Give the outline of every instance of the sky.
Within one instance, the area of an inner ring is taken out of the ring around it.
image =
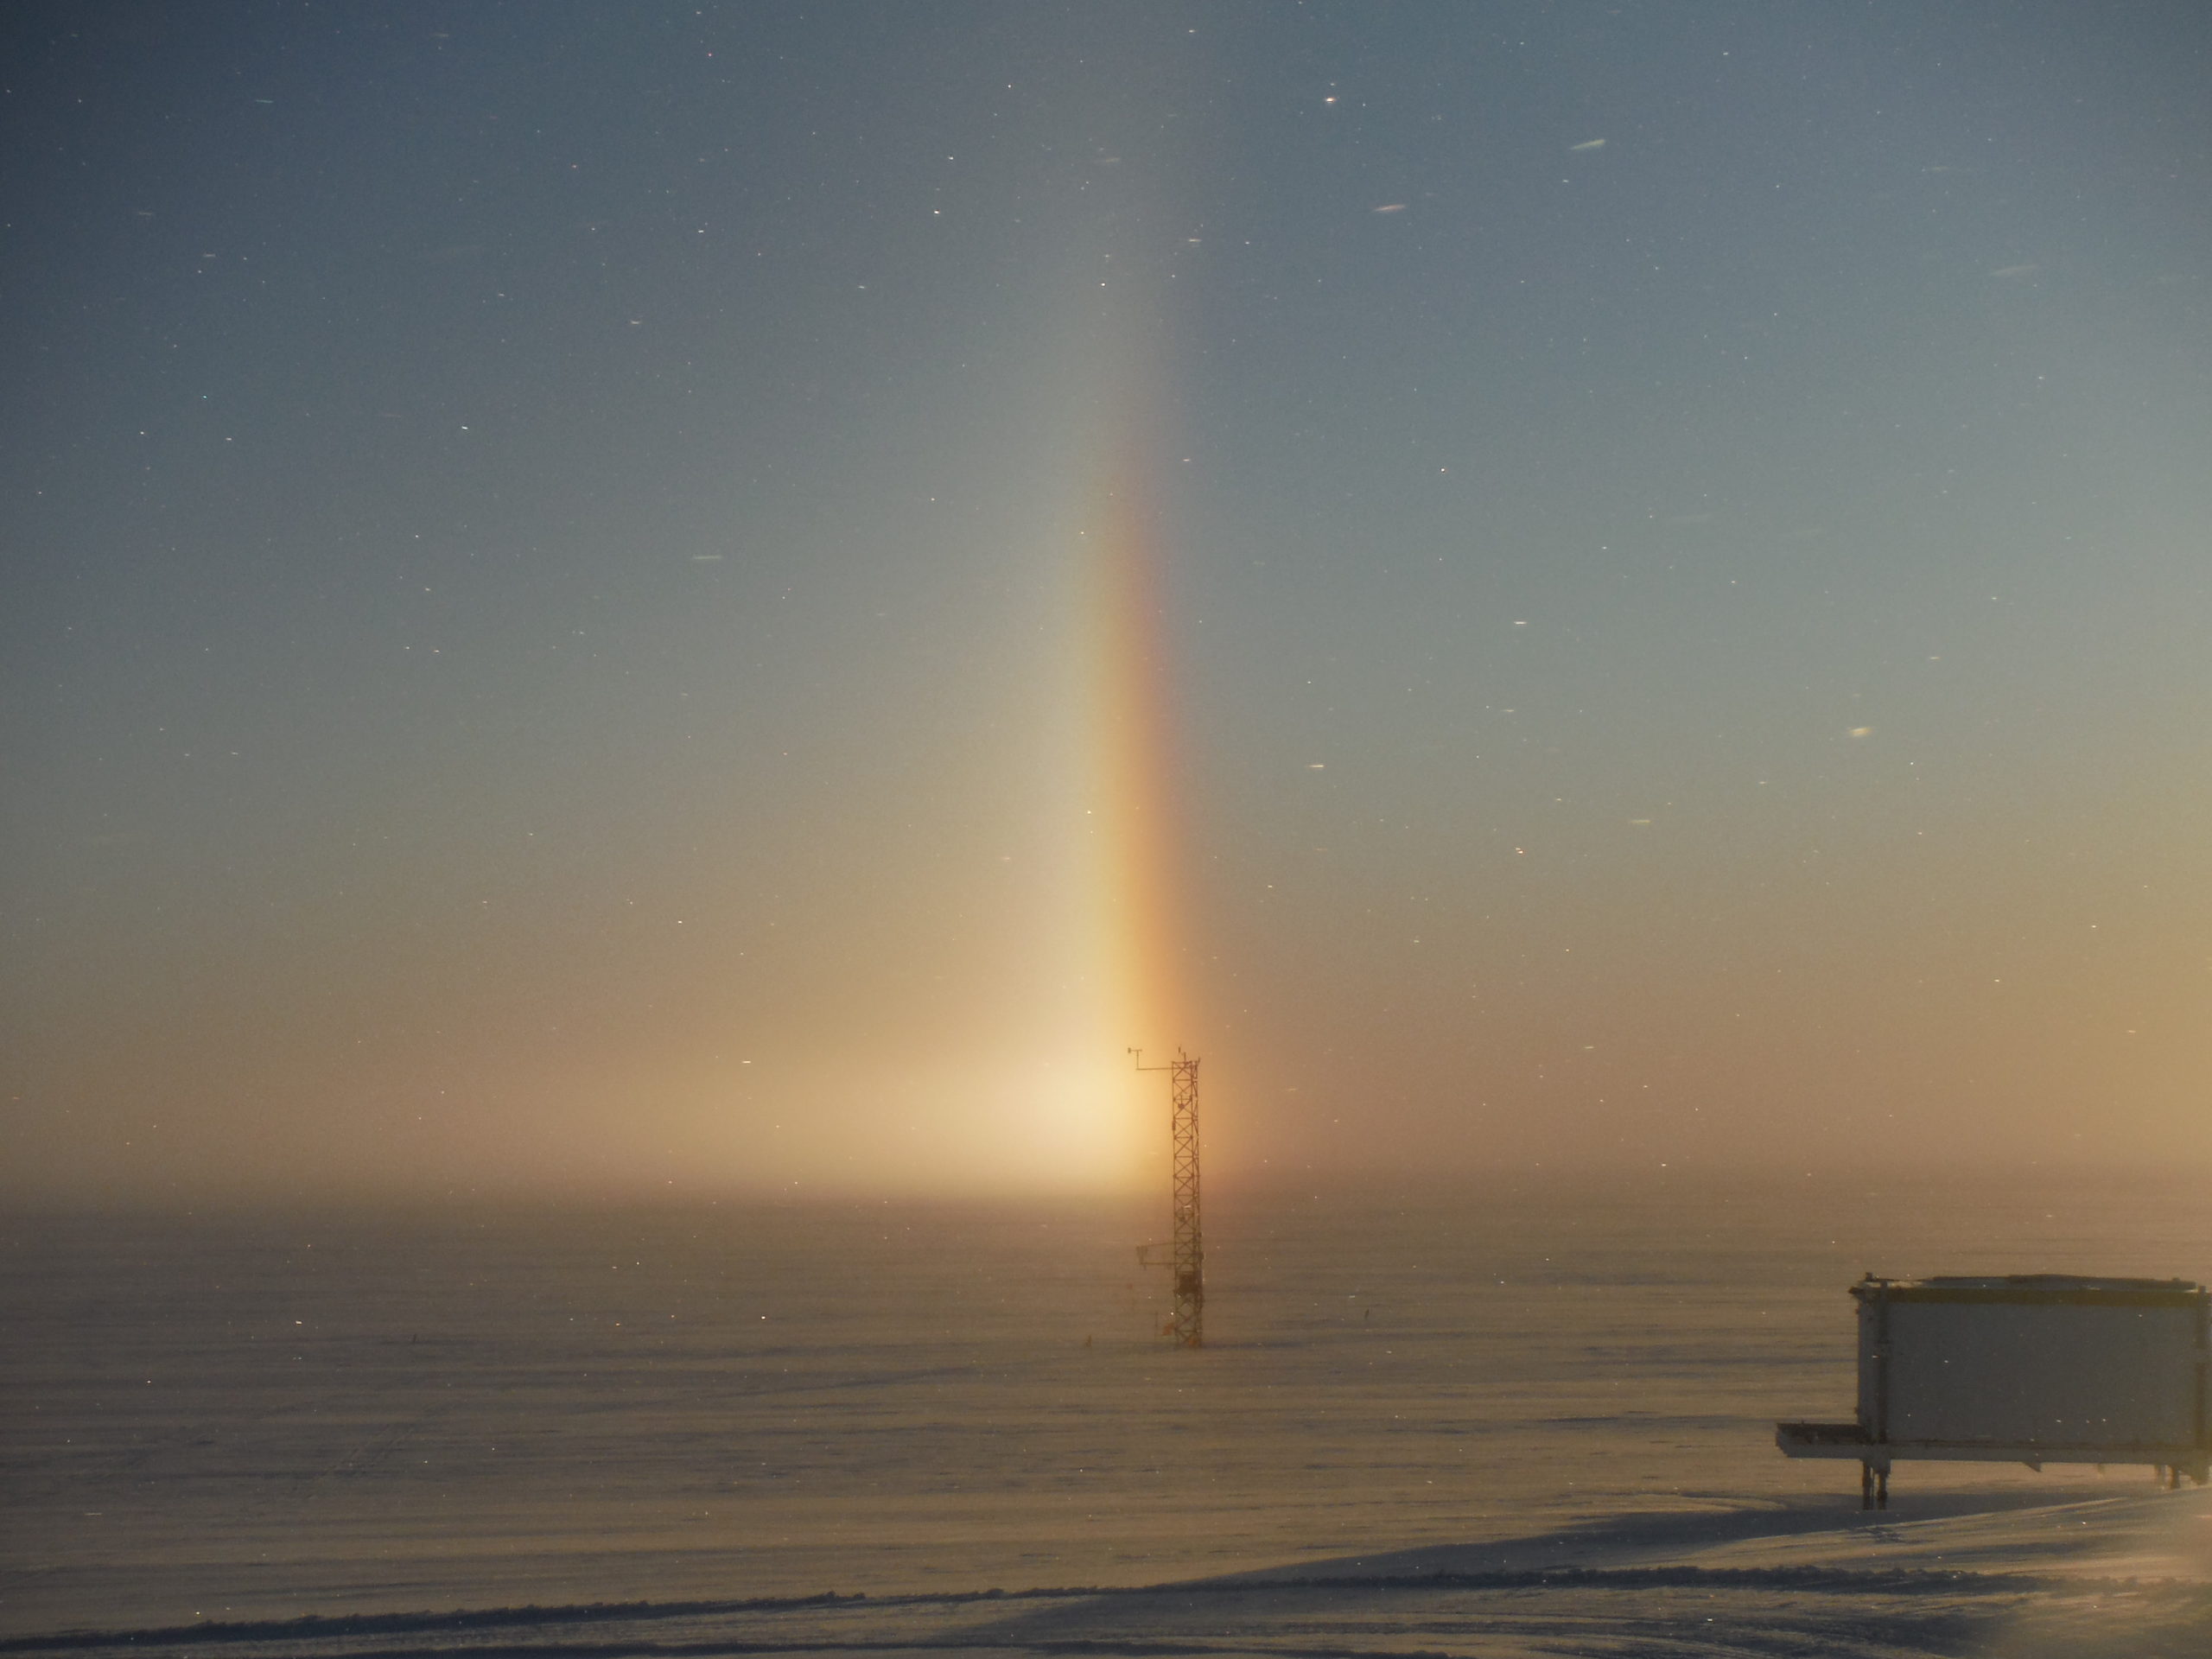
[[[18,7],[0,37],[0,1171],[16,1198],[177,1202],[368,1194],[1116,1192],[1165,1179],[1166,1090],[1126,1053],[1199,1055],[1209,1180],[1432,1178],[1493,1169],[2212,1162],[2212,13],[2182,4],[973,4],[221,3]]]

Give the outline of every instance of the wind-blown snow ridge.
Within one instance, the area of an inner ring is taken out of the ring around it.
[[[1656,1564],[1641,1567],[1573,1567],[1518,1570],[1206,1580],[1138,1586],[1071,1586],[871,1595],[861,1592],[735,1599],[513,1606],[447,1611],[303,1617],[283,1620],[206,1622],[152,1629],[86,1630],[0,1639],[0,1653],[35,1653],[438,1634],[791,1612],[841,1607],[886,1612],[990,1604],[1046,1604],[1167,1599],[1268,1599],[1294,1592],[1346,1592],[1607,1589],[1703,1589],[1916,1596],[2158,1594],[2212,1605],[2212,1587],[2194,1581],[1941,1569],[1788,1566],[1736,1568]],[[1028,1639],[996,1643],[970,1630],[956,1637],[766,1643],[721,1640],[706,1649],[654,1647],[652,1651],[864,1651],[905,1647],[1038,1646]],[[645,1651],[634,1643],[602,1648],[563,1643],[562,1654]],[[470,1643],[471,1654],[496,1653],[496,1647]],[[1096,1647],[1096,1643],[1060,1643],[1055,1647]],[[1134,1651],[1128,1644],[1108,1643],[1116,1651]]]
[[[522,1605],[436,1612],[393,1611],[22,1635],[0,1639],[0,1655],[66,1655],[91,1659],[161,1653],[192,1659],[672,1659],[676,1656],[971,1654],[1027,1659],[1088,1656],[1204,1659],[1413,1659],[1436,1651],[1461,1659],[1532,1659],[1564,1653],[1802,1656],[1808,1659],[2202,1659],[2212,1651],[2212,1494],[2192,1491],[2041,1506],[1914,1498],[1918,1515],[1838,1513],[1833,1505],[1632,1514],[1516,1538],[1344,1557],[1153,1584]]]

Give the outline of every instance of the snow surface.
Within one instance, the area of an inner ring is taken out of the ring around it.
[[[2212,1651],[2212,1503],[2200,1492],[1977,1510],[1971,1500],[1920,1499],[1913,1513],[1839,1518],[1829,1506],[1648,1516],[1483,1546],[1433,1547],[1163,1586],[489,1609],[443,1614],[383,1614],[17,1638],[0,1650],[96,1655],[170,1651],[207,1656],[525,1654],[925,1653],[1354,1656],[1724,1653],[1844,1656],[2201,1656]]]
[[[9,1226],[0,1399],[0,1651],[317,1653],[871,1651],[1401,1653],[2212,1654],[2212,1510],[2202,1491],[2156,1492],[2147,1471],[1901,1465],[1891,1511],[1861,1515],[1853,1465],[1783,1460],[1770,1445],[1775,1418],[1849,1414],[1855,1334],[1844,1286],[1861,1270],[2204,1273],[2212,1229],[2190,1191],[1864,1192],[1739,1188],[1590,1191],[1539,1185],[1412,1201],[1254,1196],[1217,1205],[1209,1349],[1180,1355],[1153,1339],[1160,1291],[1130,1263],[1149,1211],[869,1207],[205,1218],[19,1217]]]

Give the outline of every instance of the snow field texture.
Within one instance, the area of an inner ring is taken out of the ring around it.
[[[1849,1415],[1854,1334],[1843,1286],[1862,1271],[2087,1271],[2203,1276],[2212,1248],[2201,1208],[2183,1186],[2027,1188],[1529,1179],[1463,1192],[1224,1193],[1213,1206],[1208,1350],[1174,1353],[1153,1337],[1164,1290],[1129,1248],[1158,1230],[1149,1208],[724,1205],[662,1211],[449,1210],[238,1218],[16,1216],[7,1225],[5,1390],[0,1630],[21,1651],[142,1632],[132,1650],[359,1653],[588,1644],[594,1649],[1142,1645],[1151,1651],[1721,1652],[2206,1652],[2211,1516],[2197,1493],[2154,1494],[2147,1471],[1904,1465],[1888,1515],[1860,1516],[1852,1465],[1789,1463],[1771,1448],[1776,1417]]]

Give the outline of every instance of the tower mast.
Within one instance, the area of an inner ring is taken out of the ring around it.
[[[1132,1050],[1139,1071],[1165,1071],[1170,1074],[1173,1221],[1172,1270],[1173,1311],[1166,1332],[1178,1346],[1194,1349],[1203,1346],[1204,1268],[1198,1109],[1198,1060],[1178,1049],[1176,1058],[1162,1065],[1143,1067],[1140,1051]]]

